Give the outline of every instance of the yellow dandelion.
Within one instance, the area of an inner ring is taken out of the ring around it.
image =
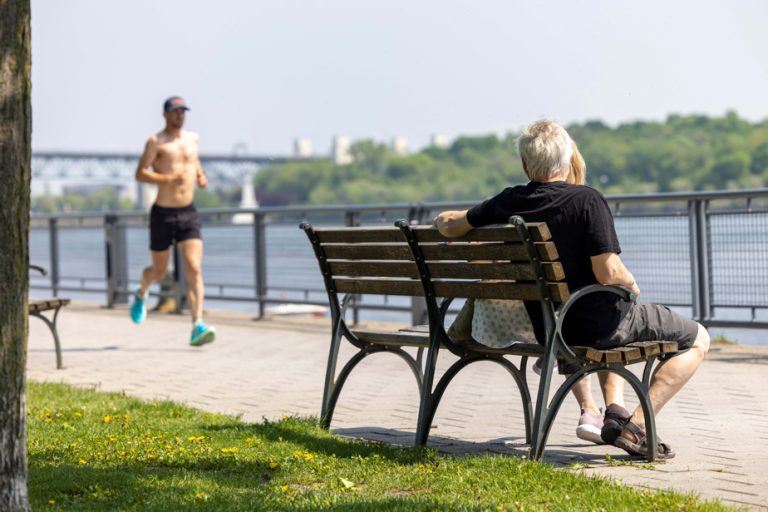
[[[82,465],[86,465],[87,463],[87,461],[86,460],[81,458],[80,460],[79,458],[79,464]]]
[[[289,490],[289,486],[288,485],[284,485],[280,487],[280,490],[283,492],[287,492]]]
[[[51,506],[55,505],[55,500],[51,499],[48,500],[48,505]]]
[[[110,423],[112,418],[108,415],[105,415],[103,418],[103,423]]]

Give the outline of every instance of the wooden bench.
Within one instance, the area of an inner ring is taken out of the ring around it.
[[[30,299],[28,306],[29,315],[40,319],[48,326],[53,336],[55,347],[57,369],[63,368],[60,340],[57,329],[57,320],[60,309],[71,303],[70,299],[53,298],[44,300],[36,300]],[[48,274],[42,267],[35,265],[30,265],[30,269],[40,272],[43,276]],[[43,313],[49,311],[53,311],[52,317],[48,318]]]
[[[652,447],[656,445],[655,425],[647,392],[653,364],[661,355],[676,350],[675,343],[647,343],[620,349],[600,351],[584,347],[567,347],[561,337],[562,321],[575,300],[589,293],[611,291],[626,300],[635,299],[629,291],[621,287],[593,285],[570,294],[550,231],[544,223],[525,224],[520,217],[511,217],[509,225],[474,229],[462,238],[444,238],[434,227],[410,225],[407,221],[398,221],[394,227],[313,228],[308,222],[300,225],[310,240],[322,274],[329,300],[332,322],[331,344],[324,386],[321,421],[325,428],[330,427],[335,407],[345,381],[356,365],[370,355],[382,352],[398,355],[407,363],[415,377],[420,397],[415,443],[425,445],[440,401],[451,380],[464,368],[479,361],[491,361],[504,367],[515,381],[522,403],[526,442],[531,445],[531,458],[541,459],[547,437],[563,399],[578,380],[592,373],[613,371],[628,380],[638,396],[646,415],[647,434]],[[534,343],[517,343],[505,349],[490,348],[476,343],[456,343],[447,336],[444,321],[450,303],[456,297],[539,301],[542,308],[547,342],[545,346]],[[412,296],[426,299],[429,325],[395,330],[371,330],[349,325],[344,312],[358,294]],[[526,375],[528,357],[544,357],[535,412]],[[579,370],[569,376],[549,399],[555,359],[578,365]],[[436,362],[440,349],[446,349],[458,357],[435,383]],[[337,373],[336,366],[342,337],[359,350]],[[642,381],[624,367],[630,363],[646,362]],[[416,348],[415,355],[405,349]]]

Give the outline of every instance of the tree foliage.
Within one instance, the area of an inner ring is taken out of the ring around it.
[[[457,138],[448,148],[430,147],[409,156],[397,155],[383,144],[366,139],[351,146],[352,164],[336,165],[326,161],[295,162],[271,166],[260,171],[254,180],[258,202],[264,206],[298,204],[353,204],[399,202],[475,200],[492,195],[504,187],[526,181],[516,149],[516,134],[511,133],[502,138],[490,135]],[[768,185],[768,120],[751,124],[732,111],[720,117],[670,115],[664,122],[628,122],[613,128],[596,119],[567,127],[587,161],[587,183],[607,194],[706,190],[762,187]]]

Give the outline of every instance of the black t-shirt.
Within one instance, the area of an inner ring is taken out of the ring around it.
[[[471,208],[467,214],[467,219],[474,228],[494,224],[506,224],[512,215],[519,215],[527,222],[546,222],[550,230],[566,275],[566,281],[571,292],[597,282],[592,270],[590,257],[609,252],[621,253],[610,210],[603,196],[597,191],[587,186],[572,185],[560,181],[548,183],[531,182],[526,185],[507,188],[497,195]],[[563,336],[569,345],[591,345],[611,335],[628,310],[629,305],[612,292],[590,294],[579,300],[568,313],[563,329]],[[527,301],[526,306],[532,321],[537,339],[541,344],[544,340],[543,317],[538,303]]]

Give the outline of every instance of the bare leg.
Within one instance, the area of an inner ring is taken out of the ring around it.
[[[162,280],[166,274],[170,253],[170,249],[163,251],[151,251],[152,265],[144,269],[142,273],[142,278],[139,292],[141,296],[145,296],[149,286],[155,282]]]
[[[573,387],[572,390],[573,394],[579,405],[580,409],[585,410],[595,415],[599,415],[599,409],[593,398],[591,390],[591,380],[589,376],[586,376],[578,381]]]
[[[698,333],[693,345],[687,352],[661,363],[658,367],[651,381],[649,389],[649,397],[656,416],[664,406],[683,386],[695,372],[702,362],[709,348],[710,340],[708,333],[704,327],[699,325]],[[642,408],[638,405],[630,420],[641,428],[646,427]],[[625,429],[621,434],[631,440],[635,437]]]
[[[598,376],[600,383],[602,392],[606,406],[613,404],[623,407],[625,406],[624,397],[624,379],[614,373],[611,372],[607,373],[599,373]]]
[[[187,295],[192,313],[193,322],[202,318],[204,294],[204,286],[201,267],[203,254],[203,242],[199,239],[188,239],[177,244],[182,256],[185,274],[187,282]]]

